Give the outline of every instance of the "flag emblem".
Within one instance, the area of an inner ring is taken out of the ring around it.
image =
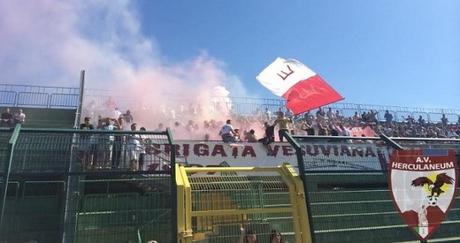
[[[417,235],[422,240],[427,240],[446,217],[448,212],[454,201],[456,193],[457,175],[457,164],[454,150],[424,149],[426,150],[395,150],[390,157],[389,171],[390,169],[389,185],[394,203],[404,221]]]

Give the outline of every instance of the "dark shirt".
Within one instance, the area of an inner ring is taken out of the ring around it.
[[[5,112],[1,114],[1,119],[3,119],[8,120],[13,119],[13,115],[11,113]]]
[[[124,114],[123,116],[124,120],[128,123],[132,123],[133,121],[133,116],[130,114]]]
[[[271,138],[274,137],[274,125],[270,126],[268,126],[265,130],[265,134],[267,138]]]
[[[94,128],[95,127],[91,124],[88,124],[88,125],[84,123],[83,123],[81,124],[80,125],[80,129],[85,130],[93,130]]]

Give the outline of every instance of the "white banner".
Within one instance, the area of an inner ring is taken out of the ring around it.
[[[177,162],[185,163],[191,166],[218,166],[222,163],[232,166],[248,166],[271,167],[280,165],[287,162],[294,166],[297,166],[297,159],[295,154],[295,150],[290,144],[277,142],[273,143],[266,147],[261,143],[238,143],[228,144],[221,142],[206,142],[182,140],[176,141],[176,152]],[[320,143],[310,144],[303,143],[301,144],[304,155],[306,170],[381,170],[382,166],[386,166],[386,161],[388,156],[386,151],[381,151],[378,147],[373,144],[342,144]],[[156,144],[145,147],[147,155],[155,155],[164,152],[169,154],[172,148],[168,145],[160,145]]]

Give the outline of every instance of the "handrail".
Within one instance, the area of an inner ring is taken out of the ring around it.
[[[338,140],[336,141],[345,140],[382,140],[378,137],[363,137],[341,136],[321,136],[313,135],[315,136],[309,135],[290,135],[295,139],[303,139],[322,140],[326,140],[324,139],[333,140]],[[434,138],[412,137],[389,137],[390,139],[400,141],[427,141],[448,142],[460,142],[460,139],[456,138]]]
[[[22,127],[21,132],[26,133],[64,133],[91,134],[122,134],[129,135],[133,134],[146,135],[163,135],[168,136],[172,134],[165,131],[158,132],[150,131],[134,131],[112,130],[90,130],[68,129],[46,128],[23,128]],[[172,141],[168,137],[168,143]]]
[[[71,87],[55,86],[37,85],[30,85],[12,84],[6,84],[0,83],[0,86],[4,86],[9,87],[7,86],[14,87],[25,87],[42,88],[50,88],[67,89],[73,89],[78,90],[78,87]]]
[[[21,124],[17,124],[15,127],[8,144],[8,154],[7,152],[8,158],[5,163],[4,166],[4,174],[2,183],[3,183],[1,202],[0,209],[0,230],[2,229],[4,217],[6,200],[10,173],[14,152],[14,148],[18,139],[21,128]]]
[[[16,143],[19,136],[19,134],[21,130],[22,125],[20,124],[16,124],[16,125],[13,132],[11,137],[9,141],[9,144],[13,146],[15,146]]]
[[[278,172],[279,170],[278,168],[268,167],[187,167],[186,170],[187,173],[212,172],[238,172],[236,171],[243,172]]]

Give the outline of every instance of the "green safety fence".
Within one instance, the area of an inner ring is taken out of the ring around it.
[[[300,174],[304,184],[312,234],[314,242],[419,242],[418,237],[404,223],[394,205],[387,184],[388,180],[387,171],[388,156],[392,152],[392,148],[388,146],[379,138],[364,138],[304,136],[291,136],[286,134],[289,142],[296,148]],[[456,196],[454,207],[450,211],[447,218],[429,239],[441,242],[460,242],[460,234],[458,230],[460,226],[460,197]],[[460,141],[453,139],[393,139],[405,148],[451,148],[460,149]]]
[[[4,213],[0,230],[0,242],[25,242],[29,241],[50,242],[144,242],[151,240],[170,242],[175,241],[177,229],[175,204],[176,198],[174,175],[175,156],[172,152],[166,153],[156,149],[162,146],[172,146],[173,142],[170,132],[83,131],[79,130],[33,129],[18,129],[16,144],[11,153],[0,145],[2,189],[8,189],[2,207]],[[13,130],[3,129],[0,133],[0,139],[9,140]],[[5,188],[5,179],[9,185]]]

